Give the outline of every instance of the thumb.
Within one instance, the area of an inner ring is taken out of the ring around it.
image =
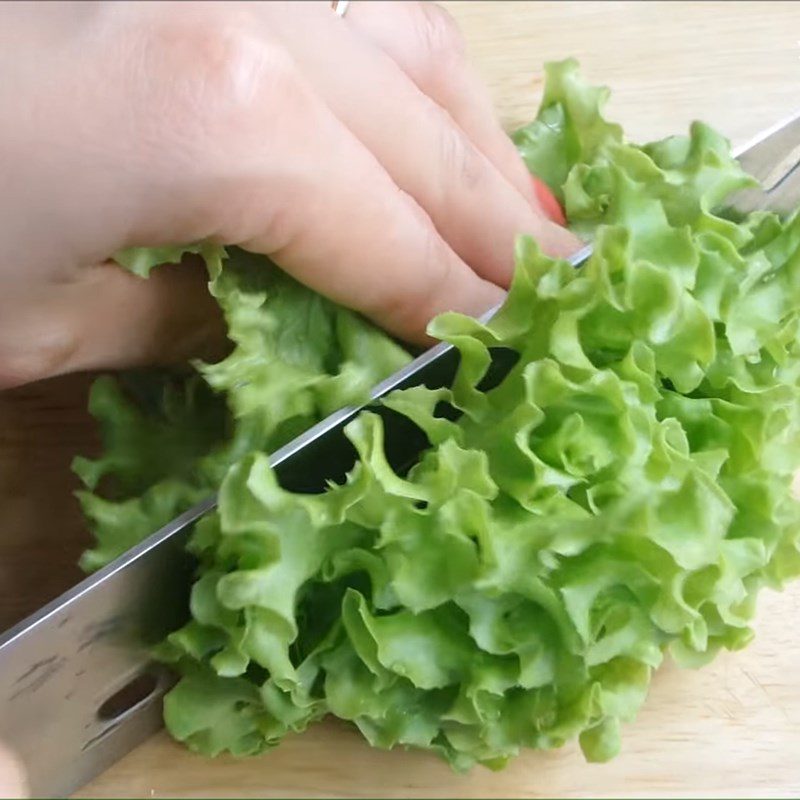
[[[225,353],[225,329],[218,306],[208,291],[205,271],[200,264],[187,262],[156,269],[146,281],[111,263],[106,263],[83,269],[71,283],[46,284],[29,289],[27,294],[14,296],[9,291],[0,298],[0,390],[67,372],[175,364],[193,357],[216,359]]]

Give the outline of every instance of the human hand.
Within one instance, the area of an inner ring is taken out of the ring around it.
[[[223,340],[223,327],[198,265],[170,266],[143,282],[107,260],[123,247],[209,240],[262,252],[307,285],[359,311],[401,338],[422,342],[427,321],[446,309],[480,314],[499,300],[511,277],[514,235],[532,233],[550,255],[569,255],[580,243],[547,216],[552,199],[539,191],[495,119],[488,96],[466,64],[461,40],[447,14],[434,5],[414,2],[353,3],[344,19],[333,14],[328,2],[277,3],[62,3],[42,7],[34,3],[4,4],[0,10],[0,242],[0,388],[68,371],[170,362],[209,352],[210,344]]]
[[[0,798],[18,798],[27,796],[27,787],[22,768],[17,759],[11,755],[11,753],[0,745]]]

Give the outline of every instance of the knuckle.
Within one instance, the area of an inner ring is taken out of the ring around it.
[[[206,141],[221,134],[235,135],[239,128],[252,129],[252,121],[246,125],[247,116],[259,109],[259,120],[269,107],[282,106],[296,95],[296,72],[290,56],[283,48],[256,35],[247,9],[236,5],[232,13],[212,4],[205,6],[194,6],[195,13],[182,15],[167,11],[140,26],[134,37],[138,41],[131,47],[134,63],[133,75],[142,104],[140,110],[162,138],[168,142],[177,140],[184,145]]]
[[[179,185],[185,198],[180,210],[181,222],[201,232],[201,238],[214,237],[233,242],[253,234],[251,229],[264,222],[264,178],[282,167],[271,153],[294,153],[316,103],[312,88],[303,79],[289,51],[280,43],[262,35],[254,21],[254,13],[248,4],[199,4],[177,13],[171,4],[144,13],[122,32],[126,49],[121,78],[127,84],[125,116],[131,122],[124,132],[124,148],[134,154],[135,163],[145,165],[145,177],[173,193]],[[271,209],[275,199],[265,198]]]
[[[447,291],[452,276],[453,260],[432,224],[420,209],[421,241],[415,251],[418,265],[422,268],[422,280],[416,270],[413,276],[401,277],[392,284],[391,291],[386,291],[384,285],[369,312],[373,319],[390,321],[392,327],[410,336],[422,334],[430,321],[443,307],[442,299],[447,296]]]
[[[436,107],[431,112],[440,117],[438,123],[438,140],[439,162],[441,170],[441,179],[438,183],[443,196],[442,200],[452,200],[453,192],[473,191],[479,188],[483,174],[483,162],[480,155],[465,138],[461,131],[443,111]]]
[[[412,14],[422,58],[431,77],[441,79],[448,69],[461,62],[465,57],[466,45],[456,23],[447,11],[432,2],[421,2],[412,6]]]
[[[242,196],[249,197],[246,192],[238,198],[230,198],[227,215],[228,220],[222,239],[227,242],[239,243],[247,249],[262,250],[277,256],[291,252],[302,246],[311,219],[318,220],[322,217],[314,207],[314,190],[307,188],[303,178],[293,180],[274,180],[269,183],[275,189],[278,200],[262,199],[259,203],[242,202]],[[254,217],[253,207],[257,211]]]

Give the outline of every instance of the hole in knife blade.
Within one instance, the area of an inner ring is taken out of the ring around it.
[[[126,684],[105,701],[97,710],[97,716],[101,721],[108,722],[115,721],[144,702],[156,692],[160,684],[159,674],[149,671],[140,674]]]

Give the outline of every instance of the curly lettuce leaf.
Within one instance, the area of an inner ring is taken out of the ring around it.
[[[105,452],[99,459],[76,458],[73,467],[87,488],[77,495],[98,544],[82,557],[84,569],[97,569],[217,490],[227,468],[248,453],[274,450],[340,406],[363,402],[374,384],[406,364],[410,357],[402,347],[350,310],[339,307],[291,279],[262,256],[210,245],[188,247],[140,249],[117,255],[119,262],[144,276],[161,261],[179,262],[186,253],[200,253],[209,270],[209,289],[221,306],[233,347],[229,355],[217,364],[196,364],[196,374],[161,373],[117,382],[109,376],[99,379],[92,390],[90,410],[100,422]],[[114,484],[115,492],[95,491],[104,475]]]
[[[214,395],[200,377],[160,372],[128,373],[115,380],[108,375],[97,379],[92,386],[89,399],[89,410],[100,423],[105,449],[103,456],[93,460],[77,456],[72,467],[88,490],[94,491],[105,477],[110,477],[114,484],[104,494],[120,497],[136,496],[157,481],[184,476],[191,471],[198,459],[227,438],[229,425],[223,397]]]
[[[115,254],[114,260],[126,269],[136,275],[143,278],[148,277],[152,269],[160,265],[180,263],[186,255],[197,255],[207,259],[215,259],[221,248],[201,243],[192,245],[170,245],[150,248],[134,247],[123,250]]]
[[[536,121],[513,136],[527,163],[562,197],[572,226],[594,240],[594,254],[580,270],[545,257],[530,239],[520,239],[513,284],[502,310],[487,324],[453,313],[434,320],[430,333],[458,348],[462,359],[452,389],[416,388],[393,393],[384,402],[423,430],[431,445],[407,474],[394,474],[384,455],[382,418],[364,411],[346,429],[359,457],[346,482],[315,496],[283,490],[268,464],[269,441],[338,403],[350,379],[339,376],[394,353],[387,337],[319,299],[242,259],[225,263],[207,254],[213,289],[225,311],[236,348],[228,361],[199,371],[226,398],[236,429],[231,436],[217,510],[196,525],[189,546],[200,564],[191,599],[192,620],[162,643],[158,654],[184,676],[165,700],[165,721],[172,735],[198,753],[258,754],[328,713],[353,723],[373,746],[428,748],[462,770],[477,764],[499,769],[523,747],[553,748],[577,738],[588,760],[606,761],[620,750],[622,725],[634,718],[666,653],[692,667],[750,642],[757,593],[800,576],[800,504],[791,497],[792,475],[800,455],[800,215],[784,220],[764,212],[735,223],[714,212],[729,193],[749,184],[722,137],[698,122],[687,135],[637,147],[600,113],[608,91],[586,86],[572,61],[549,65],[544,101]],[[480,385],[497,346],[515,351],[519,359],[501,384],[486,392]],[[137,458],[109,458],[108,470],[136,473]],[[462,412],[456,421],[438,415],[443,402]],[[345,329],[358,331],[350,346]]]

